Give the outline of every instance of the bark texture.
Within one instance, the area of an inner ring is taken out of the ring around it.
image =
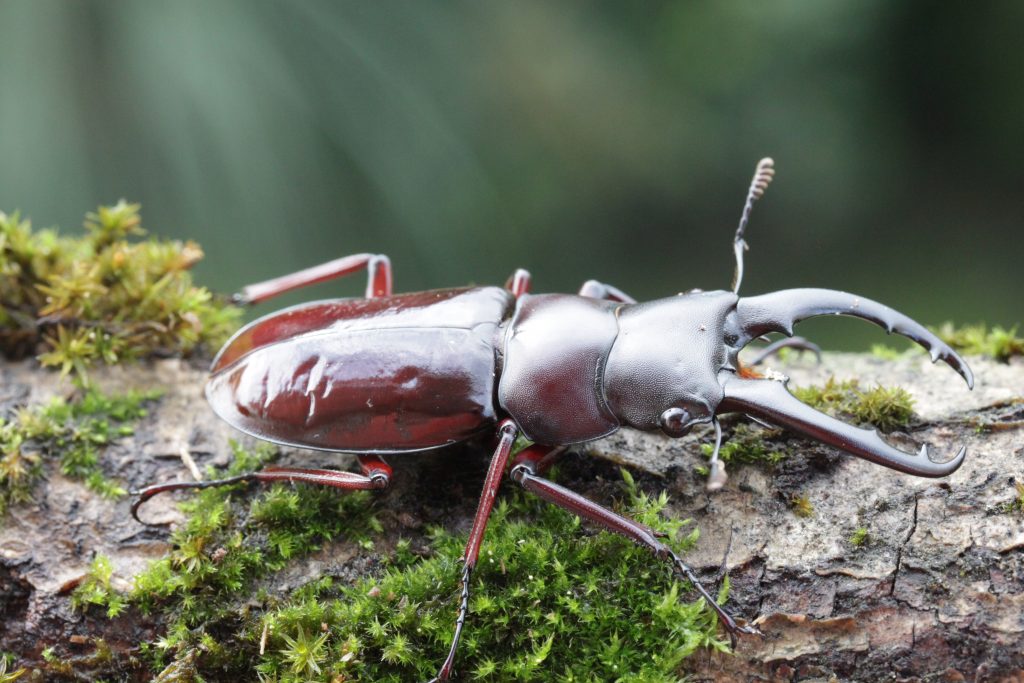
[[[676,515],[695,518],[702,540],[686,560],[712,580],[729,546],[730,610],[756,620],[766,637],[742,639],[734,656],[702,655],[691,662],[695,681],[1024,681],[1024,511],[1012,508],[1018,482],[1024,478],[1024,361],[1003,364],[972,357],[977,386],[971,393],[948,368],[930,366],[922,355],[890,361],[861,355],[827,354],[822,365],[800,359],[779,367],[796,385],[821,384],[830,375],[907,388],[915,398],[917,418],[907,431],[886,437],[908,451],[921,442],[933,444],[933,458],[951,457],[962,442],[969,447],[966,464],[951,477],[935,481],[906,476],[797,438],[787,442],[791,455],[775,467],[732,466],[726,489],[709,495],[695,468],[704,462],[698,447],[710,437],[706,430],[678,440],[626,431],[576,450],[564,467],[565,484],[606,501],[616,462],[638,470],[644,488],[669,490]],[[72,612],[67,595],[97,552],[111,557],[117,585],[128,588],[131,576],[167,550],[167,529],[139,527],[128,515],[128,500],[106,501],[51,469],[31,504],[15,505],[0,522],[0,650],[16,654],[22,667],[39,663],[45,647],[66,658],[94,658],[99,638],[116,653],[131,653],[138,642],[159,636],[160,624],[133,614],[109,620]],[[205,370],[182,361],[167,360],[101,372],[96,379],[108,389],[164,387],[167,391],[132,435],[119,441],[103,456],[106,473],[131,487],[190,476],[179,454],[185,448],[200,467],[227,462],[227,440],[239,436],[217,420],[202,398]],[[395,485],[380,500],[386,535],[408,537],[427,522],[468,530],[487,459],[485,451],[470,449],[395,459]],[[296,562],[264,585],[282,593],[323,572],[349,579],[379,568],[373,557],[342,540]],[[54,375],[26,363],[0,365],[0,410],[5,415],[20,406],[71,390]],[[159,496],[143,512],[148,520],[172,522],[181,517],[171,496]],[[346,461],[338,455],[290,452],[282,462],[339,466]],[[798,495],[812,504],[813,515],[799,518],[790,502]],[[121,680],[141,680],[138,668],[126,664]],[[867,540],[857,547],[849,539],[858,528],[867,528]]]

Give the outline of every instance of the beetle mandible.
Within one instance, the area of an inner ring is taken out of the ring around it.
[[[364,270],[369,271],[365,298],[318,301],[287,308],[247,324],[228,341],[214,359],[205,394],[216,413],[233,426],[260,439],[291,446],[356,454],[362,472],[275,467],[221,481],[156,484],[140,491],[131,511],[156,493],[252,480],[305,482],[347,489],[384,489],[393,471],[381,456],[434,449],[496,431],[497,440],[464,555],[460,604],[450,651],[433,682],[449,679],[468,609],[470,581],[491,510],[517,435],[535,443],[515,456],[509,476],[530,493],[646,547],[688,579],[716,613],[730,635],[759,633],[755,627],[738,624],[708,593],[691,570],[649,527],[627,518],[543,477],[543,470],[565,446],[597,439],[625,427],[682,437],[697,424],[712,424],[716,439],[708,488],[721,487],[725,474],[717,457],[722,440],[717,416],[733,411],[782,427],[901,472],[928,477],[948,476],[963,463],[965,447],[946,463],[930,460],[926,445],[916,454],[905,453],[882,441],[877,432],[851,426],[804,405],[778,380],[761,378],[740,363],[738,354],[748,343],[774,331],[792,337],[794,324],[812,316],[839,314],[865,319],[917,342],[953,368],[973,387],[972,371],[957,353],[913,319],[870,299],[829,289],[791,289],[740,299],[746,228],[753,205],[772,180],[775,165],[767,158],[758,163],[734,239],[736,265],[731,292],[699,290],[640,304],[615,287],[591,279],[575,294],[529,294],[530,276],[518,269],[504,287],[475,287],[393,295],[390,262],[384,255],[359,254],[244,288],[235,300],[244,304],[261,302],[287,291]],[[813,347],[795,337],[772,345],[768,351],[785,344]]]

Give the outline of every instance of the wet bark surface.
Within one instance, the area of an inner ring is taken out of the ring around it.
[[[907,429],[885,437],[906,451],[928,442],[936,459],[950,458],[962,442],[968,445],[967,462],[949,478],[930,480],[903,475],[795,437],[785,441],[790,455],[776,466],[732,466],[726,488],[710,495],[695,468],[705,462],[699,448],[711,435],[704,429],[678,440],[626,431],[576,449],[561,465],[561,482],[605,503],[617,491],[617,465],[630,467],[644,489],[669,491],[673,514],[695,519],[702,538],[686,559],[712,582],[725,555],[732,584],[729,609],[757,623],[766,636],[742,638],[734,655],[699,655],[690,662],[690,676],[706,681],[1024,681],[1024,512],[1013,508],[1015,484],[1024,478],[1024,361],[1007,364],[971,358],[978,385],[971,393],[947,367],[930,366],[922,355],[886,361],[863,355],[827,354],[822,365],[799,359],[777,367],[797,385],[820,384],[830,375],[904,387],[914,395],[916,418]],[[129,517],[129,499],[106,500],[49,467],[31,502],[15,505],[0,522],[0,650],[15,654],[19,666],[39,667],[24,680],[55,678],[42,660],[43,649],[81,664],[79,678],[86,681],[108,648],[117,664],[100,666],[108,680],[147,680],[146,667],[134,659],[138,643],[160,637],[162,624],[131,609],[116,619],[72,611],[68,595],[98,552],[112,559],[115,586],[128,589],[133,575],[167,551],[168,525],[182,519],[172,495],[155,497],[142,512],[147,520],[167,524],[144,528]],[[104,472],[132,488],[154,482],[191,478],[180,454],[184,448],[200,468],[228,463],[228,439],[241,437],[214,417],[202,397],[205,369],[182,361],[166,360],[96,373],[96,381],[109,390],[162,387],[167,391],[130,435],[116,442],[103,455]],[[426,524],[468,531],[489,454],[484,445],[394,459],[395,484],[376,501],[386,531],[376,548],[386,551],[399,534],[417,544]],[[346,582],[381,569],[377,556],[341,539],[259,582],[259,587],[281,595],[324,573]],[[71,391],[70,385],[28,363],[0,365],[0,412],[6,416],[18,407]],[[344,467],[348,457],[289,450],[278,463]],[[792,500],[805,498],[814,509],[808,518],[795,515]],[[849,539],[861,527],[868,531],[861,546]]]

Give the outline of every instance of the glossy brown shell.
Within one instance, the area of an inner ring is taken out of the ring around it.
[[[623,305],[609,301],[562,294],[522,295],[506,333],[504,366],[499,384],[499,403],[515,420],[526,438],[545,445],[561,445],[597,439],[618,429],[620,423],[607,404],[603,388],[606,361],[618,333],[616,310]]]
[[[245,326],[228,342],[215,359],[205,393],[218,415],[240,430],[264,440],[306,448],[367,453],[414,451],[444,446],[492,429],[496,420],[495,403],[496,351],[502,323],[511,315],[514,300],[509,292],[496,287],[428,291],[373,299],[348,299],[314,302],[279,311]]]

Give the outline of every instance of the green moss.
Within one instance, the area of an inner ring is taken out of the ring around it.
[[[794,494],[790,500],[791,507],[795,515],[799,517],[808,518],[814,516],[814,508],[808,497],[802,495]]]
[[[103,555],[97,555],[91,564],[86,576],[72,594],[71,601],[73,608],[81,610],[90,605],[96,605],[104,607],[109,618],[117,617],[125,608],[126,604],[124,596],[111,588],[111,580],[113,572],[109,559]]]
[[[111,364],[156,353],[188,354],[201,344],[216,348],[237,327],[241,314],[238,308],[215,301],[208,290],[193,286],[188,269],[203,256],[196,243],[150,239],[132,242],[127,238],[144,234],[137,204],[121,202],[111,207],[102,207],[87,216],[84,237],[63,237],[54,229],[34,230],[28,220],[0,212],[0,352],[14,358],[37,354],[41,363],[85,379],[88,368],[96,363]]]
[[[121,486],[104,476],[100,463],[100,457],[104,448],[113,440],[133,433],[132,423],[147,414],[145,403],[159,397],[159,392],[130,392],[119,395],[106,395],[94,389],[85,389],[71,402],[57,397],[46,404],[21,408],[11,421],[0,420],[0,514],[10,505],[30,499],[32,488],[44,474],[43,459],[55,459],[65,475],[85,482],[89,488],[107,497],[118,497],[126,493]]]
[[[363,540],[380,529],[369,492],[349,492],[341,496],[332,488],[277,484],[250,498],[240,495],[245,484],[203,490],[181,506],[189,518],[172,536],[173,550],[134,579],[134,588],[127,599],[144,613],[159,613],[167,626],[165,636],[147,648],[157,666],[162,666],[168,654],[182,656],[197,650],[208,664],[246,669],[246,660],[241,650],[224,646],[225,634],[239,628],[239,617],[249,609],[239,604],[252,594],[255,580],[283,568],[289,560],[318,549],[324,542],[345,533],[350,539]],[[235,445],[233,462],[226,472],[210,473],[211,477],[232,475],[255,470],[275,454],[272,447],[264,446],[251,453]]]
[[[861,388],[858,380],[837,381],[833,375],[823,386],[800,387],[793,389],[794,395],[808,405],[831,414],[847,415],[862,423],[868,423],[883,431],[890,431],[907,425],[913,417],[913,399],[907,391],[900,387],[887,388],[880,385],[865,390]]]
[[[1018,481],[1013,482],[1014,490],[1014,498],[1008,502],[1003,506],[1005,513],[1024,513],[1024,482]]]
[[[653,561],[649,552],[607,532],[589,538],[580,533],[580,519],[518,491],[496,505],[472,583],[471,612],[459,651],[458,667],[468,681],[681,681],[683,660],[700,647],[726,648],[716,637],[715,617],[702,601],[680,602],[683,586],[674,580],[668,563]],[[309,680],[382,681],[425,680],[433,676],[447,653],[451,638],[465,538],[436,529],[432,535],[433,557],[423,561],[413,557],[406,542],[399,545],[384,576],[364,580],[351,587],[335,587],[328,578],[313,582],[264,615],[246,634],[253,647],[266,637],[266,648],[257,669],[263,680],[285,683]],[[675,538],[686,522],[666,519],[660,515],[667,497],[647,498],[627,479],[625,512]],[[696,530],[672,543],[681,551],[693,546]]]
[[[870,352],[874,357],[884,360],[896,360],[904,356],[909,351],[913,351],[913,349],[909,349],[906,351],[900,351],[884,344],[876,344],[871,345]]]
[[[970,355],[984,355],[1006,363],[1012,357],[1024,355],[1024,338],[1017,336],[1017,326],[1009,329],[994,325],[990,330],[984,323],[956,327],[950,322],[946,322],[934,331],[944,341],[959,352]]]
[[[861,547],[869,541],[869,530],[865,527],[858,527],[851,535],[848,540],[851,545],[855,547]]]
[[[300,485],[277,485],[245,501],[238,485],[201,491],[183,506],[189,518],[172,536],[174,550],[135,579],[135,588],[126,598],[134,608],[159,615],[168,626],[164,636],[141,649],[163,673],[158,680],[189,681],[215,674],[262,681],[404,681],[429,679],[446,656],[452,634],[466,536],[433,529],[428,559],[401,540],[387,559],[385,574],[342,587],[324,576],[277,600],[253,589],[253,582],[344,532],[352,540],[366,539],[380,529],[369,496]],[[718,638],[716,618],[702,601],[680,602],[685,586],[676,581],[668,563],[652,560],[649,552],[607,532],[590,537],[580,532],[580,519],[517,490],[497,503],[472,581],[471,613],[459,652],[459,670],[471,680],[681,681],[684,658],[703,647],[727,649]],[[663,518],[667,496],[651,498],[641,493],[626,473],[624,512],[668,536],[680,553],[696,543],[696,529],[677,539],[687,522]],[[269,458],[269,451],[253,454],[237,448],[229,474],[250,470]]]
[[[786,458],[788,453],[784,446],[771,440],[770,437],[780,435],[782,431],[776,430],[768,430],[755,426],[741,423],[736,426],[731,433],[724,439],[719,455],[720,459],[726,463],[761,464],[774,465]],[[701,451],[707,457],[711,457],[714,449],[712,444],[701,444]]]
[[[3,655],[5,656],[0,656],[0,683],[10,683],[17,680],[27,673],[27,669],[21,668],[8,672],[8,667],[12,666],[13,656]]]

